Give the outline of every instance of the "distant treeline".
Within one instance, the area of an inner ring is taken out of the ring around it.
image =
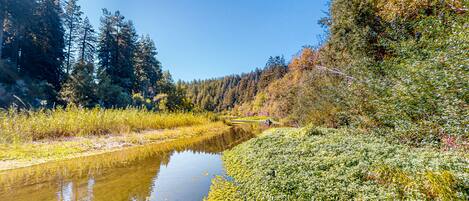
[[[95,30],[83,13],[76,0],[68,0],[64,2],[56,0],[0,0],[0,22],[3,26],[0,32],[0,66],[0,107],[8,107],[14,105],[21,107],[48,107],[71,104],[87,107],[101,106],[108,107],[144,106],[151,109],[164,110],[183,110],[190,109],[190,105],[184,98],[184,94],[181,88],[175,85],[169,72],[162,72],[162,66],[156,58],[157,52],[153,40],[148,36],[138,36],[132,21],[127,20],[119,11],[112,13],[104,8],[99,29]]]
[[[270,83],[283,77],[287,72],[287,66],[283,57],[278,56],[274,57],[270,57],[266,65],[263,69],[257,69],[249,73],[245,73],[240,75],[232,75],[214,79],[204,80],[197,80],[183,84],[187,92],[187,96],[197,108],[204,110],[221,112],[222,111],[232,110],[235,107],[248,102],[253,101],[258,92],[264,90]]]

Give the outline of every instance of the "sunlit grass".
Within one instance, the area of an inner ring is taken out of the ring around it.
[[[74,107],[69,107],[64,109],[59,109],[32,111],[18,111],[11,109],[8,111],[0,111],[0,143],[25,142],[36,140],[62,137],[73,136],[81,136],[128,133],[151,129],[162,129],[201,124],[211,121],[203,115],[199,115],[184,113],[176,113],[172,114],[158,113],[141,109],[134,108],[120,109],[105,109],[99,108],[89,109],[85,109]]]
[[[223,150],[233,147],[245,140],[255,136],[248,131],[237,130],[233,132],[232,128],[226,126],[219,122],[209,124],[166,131],[162,136],[170,137],[172,140],[165,140],[160,143],[131,147],[121,150],[100,154],[76,158],[69,160],[60,160],[53,162],[28,167],[5,171],[0,171],[0,194],[13,188],[37,184],[62,178],[73,179],[91,176],[97,176],[108,171],[116,170],[120,167],[128,167],[142,162],[147,159],[161,159],[163,164],[168,164],[170,154],[174,151],[183,151],[189,148],[194,151],[199,151],[207,153],[218,153]]]
[[[271,117],[265,116],[248,116],[244,117],[239,117],[232,120],[243,121],[264,121],[268,119],[272,119]]]
[[[117,150],[124,148],[179,139],[189,138],[199,136],[209,135],[213,133],[227,132],[230,127],[225,125],[221,122],[213,122],[187,127],[181,127],[174,129],[159,130],[140,133],[131,133],[122,135],[83,137],[71,138],[67,140],[50,141],[14,144],[5,144],[0,147],[0,170],[31,165],[48,161],[54,161],[86,155],[90,155]]]
[[[205,201],[217,201],[221,200],[232,201],[242,201],[242,195],[240,195],[240,192],[237,186],[232,182],[228,181],[225,178],[218,176],[212,180],[212,184],[208,195],[204,200]]]
[[[279,128],[267,131],[259,137],[242,144],[229,151],[225,152],[223,156],[224,164],[228,174],[232,180],[224,180],[220,178],[213,181],[212,191],[209,195],[209,200],[215,200],[225,192],[233,200],[388,200],[467,200],[469,196],[469,157],[467,153],[454,150],[448,151],[438,150],[431,147],[425,147],[417,148],[405,145],[389,143],[385,139],[365,134],[353,129],[340,129],[318,128],[312,126],[299,129],[285,128]]]
[[[423,197],[427,199],[455,200],[462,199],[458,195],[460,190],[463,190],[468,188],[467,184],[464,184],[464,180],[460,179],[451,171],[446,170],[440,171],[436,171],[428,170],[415,174],[403,170],[396,166],[380,165],[371,172],[369,178],[378,182],[379,184],[394,188],[397,195],[396,197],[411,199],[420,199]],[[465,198],[468,198],[466,193]]]

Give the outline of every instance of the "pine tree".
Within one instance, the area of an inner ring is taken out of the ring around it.
[[[103,15],[101,18],[100,32],[98,41],[97,50],[97,55],[99,62],[98,74],[99,76],[110,71],[111,65],[112,54],[115,52],[114,48],[115,48],[114,44],[115,36],[113,33],[115,32],[112,20],[112,14],[107,10],[103,8]]]
[[[270,83],[283,77],[287,72],[287,68],[288,68],[283,57],[277,56],[275,57],[270,57],[266,64],[266,66],[264,70],[261,75],[258,86],[261,90],[266,88]]]
[[[63,75],[62,62],[64,58],[63,50],[65,46],[64,39],[64,31],[62,26],[60,1],[56,0],[40,0],[35,10],[34,23],[29,24],[30,33],[27,36],[32,43],[30,47],[24,47],[20,49],[21,60],[20,61],[20,67],[21,73],[24,73],[35,79],[47,81],[56,90],[60,89],[61,80]]]
[[[7,1],[5,0],[0,0],[0,61],[2,57],[3,42],[4,40],[3,35],[4,37],[4,34],[6,21],[7,17],[6,18],[7,12]]]
[[[77,40],[79,54],[78,61],[81,63],[94,63],[94,57],[96,49],[95,47],[97,42],[96,34],[95,31],[90,23],[88,18],[86,17],[81,26],[79,30],[78,38],[78,42]]]
[[[24,56],[24,49],[30,48],[32,45],[31,35],[34,15],[34,11],[37,6],[37,2],[34,0],[24,0],[20,1],[8,0],[2,0],[6,3],[2,5],[4,10],[3,30],[5,31],[2,32],[4,40],[3,39],[2,57],[14,64],[16,69],[20,69],[21,65],[22,56]],[[23,73],[23,76],[28,77],[29,75]]]
[[[61,94],[62,99],[64,99],[67,103],[71,103],[80,106],[88,107],[92,107],[97,103],[96,88],[96,84],[93,76],[94,68],[93,63],[88,63],[79,62],[75,66],[69,78],[62,89]]]
[[[158,85],[160,89],[160,93],[169,93],[174,90],[174,82],[170,73],[170,72],[166,70],[167,71],[163,71],[162,75],[162,79],[159,80]]]
[[[97,85],[94,78],[94,58],[96,38],[94,30],[92,26],[89,22],[88,18],[85,18],[79,29],[77,37],[77,42],[79,54],[78,61],[75,65],[60,94],[62,99],[68,103],[86,107],[91,107],[97,105]]]
[[[98,45],[99,73],[106,72],[112,83],[118,85],[130,94],[132,92],[134,75],[134,68],[133,59],[137,37],[135,29],[132,23],[128,21],[124,21],[125,18],[118,12],[112,14],[106,10],[104,10],[104,15],[101,20],[101,30]]]
[[[145,97],[152,97],[161,91],[158,85],[158,81],[162,79],[162,71],[160,62],[156,58],[157,53],[155,45],[153,40],[148,36],[144,36],[139,40],[136,51],[135,56],[135,78],[134,91],[141,93]]]
[[[112,83],[112,81],[111,76],[110,76],[105,72],[104,72],[99,75],[99,81],[97,89],[97,95],[99,100],[99,104],[104,107],[110,108],[111,107],[117,107],[122,108],[127,106],[131,104],[131,99],[130,94],[126,93],[123,88],[118,85]]]
[[[65,66],[67,76],[71,71],[72,63],[74,59],[74,55],[75,51],[74,49],[75,43],[78,37],[80,27],[82,19],[82,13],[80,6],[76,4],[78,0],[68,0],[65,5],[64,22],[64,26],[66,30],[65,38],[66,46],[66,53],[65,51],[66,61]]]
[[[134,60],[135,52],[137,44],[138,36],[135,29],[134,24],[130,21],[117,21],[116,24],[118,32],[117,33],[117,53],[116,68],[117,72],[116,76],[118,83],[127,93],[131,94],[134,86],[135,78],[135,71]],[[115,18],[119,20],[119,17]],[[121,14],[116,14],[118,16]]]
[[[112,87],[121,93],[118,95],[125,100],[114,101],[120,105],[124,102],[130,99],[134,85],[135,74],[134,73],[134,58],[136,46],[137,36],[133,23],[130,21],[125,21],[125,18],[118,11],[113,14],[104,9],[103,12],[103,16],[101,19],[101,23],[100,34],[98,42],[98,57],[99,61],[98,76],[100,83],[106,83],[106,85],[116,85]],[[110,100],[116,100],[110,97],[103,97],[103,99]],[[114,106],[115,104],[111,103],[107,103],[105,104]],[[105,93],[102,95],[110,95],[113,93]]]

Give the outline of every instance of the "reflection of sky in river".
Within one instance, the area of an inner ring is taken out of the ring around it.
[[[220,155],[214,154],[194,153],[189,151],[172,154],[169,164],[161,167],[157,177],[153,181],[153,185],[150,197],[150,200],[176,200],[185,201],[198,200],[202,200],[209,190],[210,184],[215,175],[223,175],[223,168]]]
[[[150,196],[148,198],[152,201],[163,201],[167,200],[176,201],[191,201],[202,200],[207,194],[210,187],[211,181],[215,176],[224,174],[223,166],[220,154],[213,154],[189,151],[182,152],[175,152],[171,155],[169,165],[161,164],[159,172],[155,172],[155,176],[152,181]],[[76,192],[74,189],[74,182],[64,182],[59,188],[57,194],[57,200],[66,201],[73,201],[76,197]],[[93,190],[95,183],[95,179],[91,178],[82,186],[87,188],[85,192],[79,196],[83,200],[89,201],[93,200]],[[137,198],[129,198],[132,200],[140,200]]]
[[[149,200],[154,201],[163,201],[167,200],[176,201],[191,201],[202,200],[207,194],[210,187],[211,181],[215,176],[224,174],[223,166],[220,154],[214,154],[190,151],[175,152],[171,155],[169,165],[161,164],[159,171],[155,170],[155,175],[152,180],[152,184],[148,187],[150,191]],[[64,201],[73,201],[80,196],[80,200],[89,201],[93,200],[93,189],[95,185],[95,179],[89,178],[82,186],[83,191],[78,196],[76,190],[77,184],[71,181],[62,183],[57,192],[57,200]],[[140,200],[139,198],[133,197],[129,200]]]

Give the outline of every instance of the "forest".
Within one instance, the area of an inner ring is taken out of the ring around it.
[[[202,110],[219,112],[230,111],[237,109],[234,107],[253,101],[258,92],[264,90],[270,83],[283,77],[287,71],[287,66],[284,58],[279,56],[275,57],[270,57],[266,65],[263,69],[257,69],[249,73],[245,73],[240,75],[232,75],[221,78],[218,78],[206,80],[196,80],[189,82],[183,82],[181,83],[187,93],[187,98],[192,101],[196,109]],[[247,111],[246,115],[255,115],[255,113],[250,114]]]
[[[329,0],[326,15],[317,22],[325,30],[320,44],[306,44],[293,56],[270,56],[265,65],[248,72],[203,80],[199,79],[174,81],[170,72],[163,70],[155,43],[149,35],[138,33],[132,20],[126,18],[118,11],[102,10],[99,27],[93,27],[76,0],[0,0],[0,117],[0,199],[28,193],[27,186],[42,189],[41,182],[49,182],[55,189],[46,189],[54,200],[58,189],[63,193],[63,177],[79,183],[82,188],[101,178],[112,189],[124,190],[122,196],[131,200],[155,199],[148,191],[159,186],[148,181],[162,181],[160,169],[172,167],[170,158],[176,155],[183,166],[213,165],[188,177],[211,179],[210,191],[197,189],[204,200],[469,200],[469,0]],[[143,180],[124,178],[142,188],[136,193],[121,185],[115,187],[121,176],[134,172],[152,179]],[[27,168],[49,162],[68,161],[79,157],[91,165],[89,171],[78,164],[63,163]],[[104,158],[103,162],[85,159],[96,155]],[[162,147],[169,152],[162,158],[152,157],[161,153]],[[152,158],[159,160],[156,167],[148,168]],[[214,174],[205,171],[214,167],[221,172]],[[19,168],[26,168],[25,172],[8,172]],[[57,178],[41,177],[56,172]],[[110,176],[100,169],[117,172]],[[216,150],[203,144],[218,145]],[[76,193],[90,191],[75,188]],[[184,193],[170,191],[176,196]]]
[[[440,144],[448,140],[457,144],[467,146],[469,86],[468,62],[467,11],[467,1],[366,1],[336,0],[331,2],[328,16],[318,21],[326,31],[327,40],[316,47],[305,47],[287,63],[282,57],[271,57],[264,68],[247,74],[229,76],[217,79],[189,82],[187,88],[188,97],[196,107],[217,112],[226,111],[237,116],[250,116],[254,115],[275,117],[290,125],[299,126],[311,124],[334,128],[347,127],[374,130],[382,135],[394,135],[397,140],[414,144]]]
[[[0,75],[0,107],[6,108],[13,105],[24,108],[54,107],[59,106],[73,105],[90,108],[98,106],[105,108],[134,106],[157,110],[173,111],[178,110],[188,110],[192,107],[185,99],[183,90],[175,84],[169,71],[162,71],[161,63],[155,58],[158,53],[154,41],[147,35],[138,34],[132,21],[125,18],[119,11],[113,12],[103,9],[99,28],[95,29],[82,11],[76,0],[70,0],[65,2],[54,0],[25,0],[20,1],[2,0],[0,4],[0,21],[3,25],[0,37],[2,42],[0,49],[1,60]]]

